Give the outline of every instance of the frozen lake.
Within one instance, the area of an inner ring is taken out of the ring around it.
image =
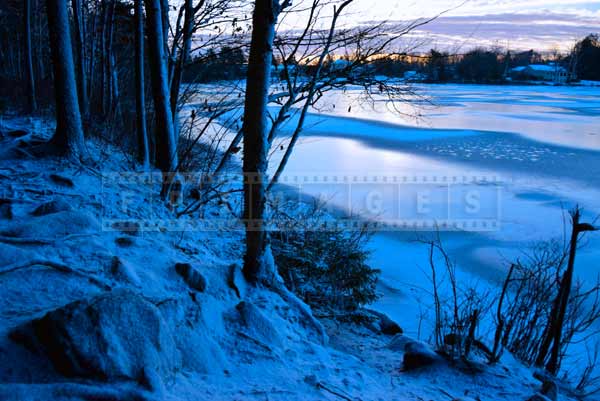
[[[288,176],[308,177],[308,183],[300,186],[301,191],[327,199],[332,206],[381,222],[478,222],[478,226],[442,233],[442,238],[465,278],[494,284],[502,279],[509,263],[535,242],[563,236],[563,212],[578,203],[585,209],[585,220],[592,221],[600,212],[600,88],[570,87],[424,85],[419,87],[415,104],[400,104],[401,115],[393,111],[384,98],[371,102],[361,101],[358,90],[331,93],[326,100],[327,107],[311,115],[304,133],[286,169]],[[413,298],[406,292],[428,285],[427,249],[413,241],[417,234],[410,229],[380,232],[373,237],[371,265],[382,270],[382,288],[386,294],[377,306],[404,322],[408,308],[418,315]],[[578,253],[576,269],[580,278],[591,284],[598,277],[600,235],[589,236],[587,246]],[[477,200],[475,209],[469,201]],[[279,157],[275,152],[271,164]],[[490,224],[482,228],[482,220]]]

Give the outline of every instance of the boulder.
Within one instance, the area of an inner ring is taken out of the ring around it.
[[[69,187],[67,188],[72,188],[75,186],[74,185],[73,181],[69,178],[61,175],[55,174],[50,174],[49,177],[52,182],[60,186]]]
[[[129,380],[155,387],[158,378],[163,380],[173,374],[180,366],[181,359],[172,334],[156,306],[131,291],[120,290],[102,294],[89,300],[77,301],[50,312],[30,324],[34,337],[60,373],[66,376],[87,378],[106,381]]]
[[[403,332],[402,328],[394,321],[385,314],[371,309],[365,310],[374,317],[374,328],[378,331],[383,334],[390,335],[402,334]]]
[[[135,245],[135,241],[134,241],[133,237],[118,237],[115,239],[115,243],[119,246],[125,248]]]
[[[393,350],[403,352],[403,368],[406,370],[411,370],[432,365],[441,362],[442,360],[441,356],[434,351],[429,344],[419,341],[403,335],[396,335],[390,342],[387,347]]]
[[[404,352],[407,343],[415,341],[415,340],[407,336],[400,334],[398,334],[393,337],[390,341],[387,347],[392,350],[398,352]]]
[[[58,198],[60,199],[53,200],[42,204],[35,209],[31,214],[34,216],[42,216],[60,212],[67,211],[71,211],[72,209],[71,205],[62,199]]]
[[[193,266],[189,263],[178,263],[174,266],[176,271],[192,289],[194,289],[200,292],[205,292],[207,285],[207,280],[201,272],[197,268]]]
[[[432,365],[441,361],[441,357],[427,344],[419,341],[415,341],[406,343],[403,358],[403,368],[406,370],[411,370]]]
[[[35,219],[30,219],[26,222],[22,223],[14,223],[2,230],[0,234],[11,237],[28,238],[33,237],[45,239],[52,239],[65,236],[72,234],[87,234],[98,233],[102,230],[100,224],[95,217],[86,212],[76,211],[62,211],[60,212],[41,216]]]

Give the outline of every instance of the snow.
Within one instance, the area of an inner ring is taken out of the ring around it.
[[[0,163],[0,181],[4,197],[12,200],[14,220],[0,220],[0,231],[5,236],[36,241],[1,246],[0,255],[4,265],[20,261],[45,259],[65,264],[80,274],[72,274],[38,264],[0,275],[0,400],[154,399],[180,401],[209,400],[336,400],[340,399],[407,400],[471,398],[483,401],[523,400],[537,392],[541,383],[532,376],[533,371],[507,356],[502,362],[474,374],[444,364],[412,373],[401,371],[402,352],[388,348],[391,337],[374,333],[363,326],[322,319],[329,341],[325,343],[316,326],[307,319],[308,308],[284,293],[246,285],[236,266],[242,261],[242,230],[221,229],[179,231],[175,229],[122,231],[108,221],[142,221],[147,217],[170,222],[174,215],[156,198],[160,184],[143,185],[138,176],[117,173],[133,169],[117,150],[104,143],[90,140],[87,145],[94,159],[103,161],[99,170],[77,168],[55,159],[4,158]],[[14,343],[7,335],[16,327],[74,301],[89,299],[107,291],[101,283],[113,289],[125,289],[139,294],[157,306],[166,324],[172,327],[183,359],[181,369],[160,388],[149,390],[134,383],[68,379],[60,375],[44,357]],[[504,153],[477,143],[482,134],[478,128],[436,129],[397,124],[384,115],[378,123],[361,118],[367,111],[355,106],[354,118],[310,116],[310,126],[289,167],[288,174],[355,175],[434,176],[462,176],[477,169],[478,175],[498,175],[493,164],[484,164],[482,154],[508,155],[533,141],[519,142],[509,135]],[[522,225],[538,222],[540,203],[547,207],[542,216],[548,221],[558,214],[556,201],[577,193],[580,202],[591,206],[599,193],[595,184],[587,188],[575,179],[565,187],[562,178],[543,176],[546,166],[534,171],[534,162],[526,162],[531,171],[523,171],[514,179],[503,179],[503,201],[522,211],[508,217],[506,231],[450,233],[451,250],[462,257],[460,280],[477,279],[491,273],[465,261],[485,258],[497,244],[513,249],[515,234],[520,242],[530,240]],[[383,270],[381,291],[385,294],[375,306],[396,320],[408,336],[426,341],[430,333],[430,310],[426,294],[428,283],[421,253],[403,232],[392,231],[375,235],[372,265]],[[205,291],[193,291],[176,272],[176,263],[190,263],[207,279]],[[30,215],[41,205],[50,201],[69,203],[73,209],[40,216]],[[232,220],[232,214],[217,204],[208,205],[205,215]],[[57,186],[50,178],[52,172],[72,179],[74,188]],[[563,155],[584,150],[551,147],[549,151]],[[440,140],[457,142],[447,155]],[[28,128],[32,123],[17,120],[3,123]],[[43,121],[34,122],[41,132],[52,132]],[[479,180],[466,182],[468,187],[487,188]],[[239,290],[230,287],[233,274]],[[343,208],[344,203],[333,203],[332,207]],[[572,400],[562,392],[560,400]],[[461,158],[470,152],[470,162]],[[540,160],[547,154],[540,149]]]
[[[446,232],[442,234],[446,248],[458,264],[464,282],[473,282],[494,288],[504,278],[509,262],[520,256],[535,242],[563,236],[564,212],[578,203],[584,208],[586,221],[593,221],[600,213],[600,126],[596,123],[600,112],[600,91],[596,88],[565,87],[561,88],[489,86],[421,85],[421,96],[438,106],[428,106],[422,117],[400,116],[388,110],[382,102],[371,104],[360,100],[358,91],[333,94],[328,98],[336,104],[336,109],[324,105],[314,114],[285,171],[288,177],[310,177],[297,188],[315,197],[328,200],[332,209],[338,209],[380,222],[409,221],[408,230],[391,229],[373,236],[371,265],[382,270],[381,290],[385,295],[375,306],[396,320],[410,318],[404,328],[410,335],[427,337],[431,330],[422,328],[431,322],[431,314],[423,304],[430,287],[426,248],[413,242],[419,233],[409,224],[415,220],[443,222],[449,215],[445,208],[466,205],[450,194],[474,191],[480,196],[482,207],[476,217],[489,218],[496,226]],[[588,286],[595,284],[598,274],[596,267],[600,256],[600,236],[587,236],[585,247],[578,251],[576,274]],[[428,199],[429,212],[420,215],[417,202],[424,191]],[[443,179],[474,177],[487,179],[451,185]],[[572,355],[578,358],[586,352],[583,345],[571,348]],[[343,178],[358,176],[358,183],[344,183]],[[329,177],[329,185],[322,182],[325,176]],[[332,184],[337,176],[339,185]]]
[[[567,71],[562,67],[554,65],[536,64],[530,64],[528,67],[536,71],[552,72],[559,71]]]

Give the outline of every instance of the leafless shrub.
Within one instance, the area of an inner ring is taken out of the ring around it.
[[[536,244],[526,256],[511,265],[498,301],[496,316],[496,326],[492,356],[490,362],[498,361],[504,347],[519,359],[529,364],[535,364],[544,340],[554,304],[558,294],[568,252],[560,241],[549,241]],[[580,280],[573,285],[569,298],[561,340],[558,366],[559,368],[571,345],[585,342],[598,333],[593,329],[594,324],[600,321],[600,282],[587,289]],[[598,380],[591,378],[590,366],[595,365],[594,350],[577,386],[578,389],[594,384]]]
[[[558,284],[564,265],[566,254],[563,244],[557,241],[550,241],[537,244],[519,260],[511,265],[503,286],[502,292],[499,298],[496,316],[497,322],[493,350],[494,356],[491,361],[498,360],[502,352],[502,348],[506,348],[518,358],[528,363],[534,362],[544,334],[544,330],[548,321],[553,302],[558,292]]]
[[[463,286],[458,282],[456,274],[456,265],[445,250],[439,233],[432,239],[419,239],[418,241],[428,246],[429,256],[429,265],[431,270],[432,294],[434,304],[435,320],[433,337],[437,351],[443,353],[453,360],[468,360],[472,350],[475,348],[487,355],[491,353],[478,336],[478,326],[482,317],[487,313],[490,307],[489,293],[473,286]],[[439,270],[436,263],[440,259],[444,269]]]

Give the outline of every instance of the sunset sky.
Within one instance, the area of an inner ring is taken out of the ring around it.
[[[546,51],[556,48],[565,51],[572,46],[575,41],[593,32],[600,32],[600,2],[573,0],[468,0],[464,2],[451,0],[408,1],[394,0],[357,0],[352,6],[346,18],[346,23],[362,23],[385,20],[402,22],[435,15],[448,11],[435,21],[425,26],[414,34],[427,38],[428,46],[441,48],[462,49],[483,45],[495,45],[516,50],[533,48]]]

